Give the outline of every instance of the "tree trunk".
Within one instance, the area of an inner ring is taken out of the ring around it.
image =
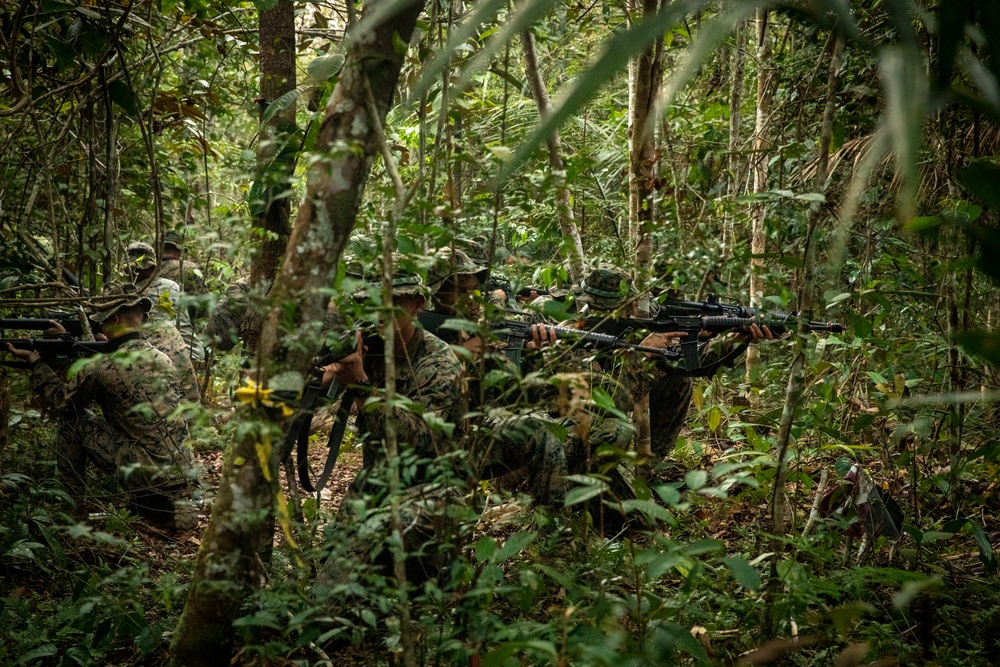
[[[566,180],[566,173],[562,157],[561,136],[556,129],[547,139],[550,170],[557,197],[557,207],[560,229],[564,238],[563,245],[568,261],[570,278],[574,283],[584,278],[585,257],[581,238],[573,216],[570,193]],[[526,30],[520,35],[525,63],[525,73],[539,112],[540,121],[544,122],[551,112],[551,105],[546,88],[539,69],[534,40],[530,30]]]
[[[768,30],[769,11],[758,8],[756,18],[757,64],[758,68],[756,121],[753,148],[753,187],[755,194],[769,190],[768,171],[768,152],[771,146],[770,135],[770,113],[773,90],[772,79],[774,71],[771,61],[771,51]],[[765,230],[766,204],[754,204],[751,216],[751,244],[750,301],[752,306],[761,308],[763,295],[763,281],[764,261],[762,257],[766,251],[766,234]],[[751,345],[746,354],[746,366],[748,377],[752,374],[759,361],[759,350]]]
[[[652,255],[652,233],[655,222],[654,189],[657,173],[654,112],[662,81],[663,65],[663,39],[659,38],[640,54],[630,68],[630,81],[628,137],[629,147],[629,241],[636,254],[634,272],[641,294],[645,294],[648,273]],[[634,407],[634,423],[636,430],[636,449],[640,456],[651,457],[649,399],[648,395],[638,401]],[[640,11],[644,21],[658,12],[660,0],[642,0],[641,4],[635,1],[630,8],[631,15]],[[641,316],[649,316],[649,299],[644,297],[639,303]]]
[[[290,235],[290,180],[294,172],[298,149],[298,137],[296,131],[296,105],[294,101],[261,126],[257,154],[256,181],[252,190],[259,199],[250,203],[253,213],[253,238],[260,243],[251,261],[250,283],[252,287],[265,280],[273,281]],[[294,89],[296,84],[294,6],[292,0],[280,0],[272,9],[260,12],[259,29],[261,60],[261,109]],[[251,350],[257,347],[261,316],[255,309],[247,309],[246,321],[241,329],[248,334],[244,344]]]
[[[734,199],[742,193],[743,174],[739,154],[741,141],[742,99],[745,76],[746,54],[745,35],[747,22],[741,21],[736,27],[734,34],[734,42],[730,88],[730,126],[728,150],[729,154],[729,196]],[[727,213],[725,223],[723,238],[724,251],[726,259],[730,259],[735,245],[735,219],[732,213]]]
[[[398,11],[354,35],[340,78],[329,100],[316,143],[317,158],[310,167],[305,198],[300,206],[284,262],[270,295],[273,306],[260,343],[261,358],[271,360],[282,341],[281,332],[304,330],[306,339],[288,347],[283,360],[283,385],[303,384],[316,344],[316,328],[302,325],[323,322],[327,299],[321,289],[333,285],[338,263],[354,224],[374,155],[379,149],[366,106],[369,90],[382,122],[391,104],[405,53],[396,48],[397,43],[408,44],[423,3],[415,1],[400,7]],[[175,636],[171,663],[175,666],[228,665],[232,653],[233,621],[245,596],[257,585],[259,570],[254,538],[273,507],[277,463],[270,443],[279,441],[280,434],[276,428],[246,428],[226,460],[220,491],[199,553],[189,597]],[[266,419],[263,407],[255,407],[250,417]],[[265,370],[264,382],[277,371],[271,363]]]

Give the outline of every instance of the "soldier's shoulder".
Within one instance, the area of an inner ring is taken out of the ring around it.
[[[423,335],[423,352],[422,356],[426,364],[438,366],[460,368],[461,366],[459,359],[449,344],[436,335],[425,330],[419,330],[418,335]]]

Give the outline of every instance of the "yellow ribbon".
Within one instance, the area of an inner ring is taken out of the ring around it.
[[[261,405],[268,408],[281,409],[283,417],[288,417],[294,414],[294,408],[279,400],[272,397],[274,390],[270,389],[263,389],[256,384],[252,379],[247,379],[246,385],[235,390],[234,397],[241,402],[255,406]]]

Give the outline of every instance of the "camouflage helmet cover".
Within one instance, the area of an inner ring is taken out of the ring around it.
[[[184,250],[184,237],[182,232],[178,230],[167,230],[164,234],[164,246],[171,245],[182,251]]]
[[[616,267],[602,266],[591,271],[581,283],[577,299],[595,308],[603,310],[613,310],[624,307],[636,293],[630,277],[625,271]]]
[[[428,287],[432,293],[437,292],[449,277],[460,275],[474,275],[481,284],[485,281],[489,273],[487,268],[479,265],[465,251],[460,248],[445,247],[437,251],[434,255],[434,263],[428,271],[427,280]]]
[[[428,290],[413,260],[396,252],[393,257],[393,269],[392,292],[393,296],[416,295],[427,295]],[[361,268],[363,272],[362,277],[367,279],[353,295],[356,300],[364,300],[370,298],[377,298],[382,289],[381,272],[375,276],[370,273],[369,268],[359,263],[351,262],[348,268],[348,274],[353,269]]]
[[[148,297],[141,293],[134,283],[112,283],[105,286],[101,293],[102,305],[89,318],[97,323],[102,323],[119,310],[126,307],[140,306],[145,314],[152,308],[152,302]]]
[[[156,253],[152,246],[143,242],[134,242],[127,247],[127,252],[129,263],[136,268],[141,269],[145,269],[156,266]]]

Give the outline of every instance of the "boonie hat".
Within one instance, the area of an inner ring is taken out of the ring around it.
[[[119,310],[126,307],[141,306],[144,313],[149,311],[152,306],[152,301],[138,290],[137,285],[130,283],[113,283],[105,286],[101,293],[101,297],[121,297],[117,299],[110,299],[106,302],[94,313],[90,315],[90,319],[97,323],[102,323]]]
[[[164,234],[164,246],[170,245],[174,246],[179,250],[184,250],[184,237],[181,231],[175,230],[167,230]]]
[[[476,263],[463,249],[447,247],[437,251],[434,256],[435,262],[428,271],[427,282],[428,287],[432,293],[437,292],[449,277],[459,275],[474,275],[480,283],[484,282],[489,274],[489,270]]]
[[[127,254],[129,259],[129,263],[139,269],[144,269],[152,267],[156,265],[156,253],[152,246],[143,242],[134,242],[127,247]]]

